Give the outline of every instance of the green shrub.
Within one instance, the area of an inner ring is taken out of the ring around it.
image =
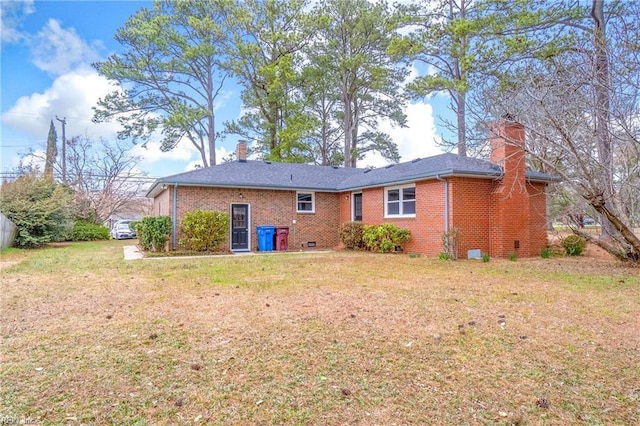
[[[581,255],[585,248],[587,243],[586,239],[578,235],[573,234],[568,236],[562,240],[561,244],[564,249],[566,254],[572,256],[577,256]]]
[[[546,247],[541,250],[541,257],[545,259],[547,259],[551,257],[552,255],[552,250],[550,247]]]
[[[371,251],[383,253],[394,251],[397,247],[402,245],[409,241],[410,237],[410,231],[407,229],[398,227],[396,224],[389,223],[378,225],[364,225],[363,230],[363,240],[366,248]]]
[[[30,248],[41,246],[50,242],[67,240],[70,236],[70,231],[73,225],[71,214],[73,203],[73,192],[67,187],[56,183],[51,179],[41,178],[33,174],[21,176],[14,181],[2,183],[0,194],[0,211],[17,226],[18,231],[15,241],[17,246]]]
[[[509,260],[512,261],[517,261],[518,257],[517,253],[515,252],[510,252],[508,255]]]
[[[482,253],[481,256],[482,261],[485,262],[485,263],[490,261],[490,255],[487,253]]]
[[[109,239],[110,235],[107,227],[103,225],[83,220],[77,220],[74,224],[71,237],[73,241],[82,241],[105,240]]]
[[[182,238],[180,240],[180,244],[185,250],[202,251],[219,251],[222,244],[227,241],[229,230],[229,213],[218,211],[193,210],[185,214],[182,220],[181,225]]]
[[[438,254],[438,258],[441,260],[455,260],[453,254],[445,252],[442,252]]]
[[[171,233],[172,222],[170,216],[145,216],[136,226],[136,230],[140,244],[144,250],[153,251],[163,251]]]
[[[341,228],[340,234],[341,240],[346,248],[352,250],[361,250],[365,248],[363,237],[364,225],[360,222],[349,222],[344,224]]]

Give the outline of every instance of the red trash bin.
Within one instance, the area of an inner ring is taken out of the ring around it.
[[[275,247],[277,251],[288,251],[288,241],[289,227],[276,227],[275,232]]]

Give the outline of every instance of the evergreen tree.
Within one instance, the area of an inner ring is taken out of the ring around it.
[[[101,99],[95,111],[94,121],[100,122],[115,119],[125,127],[119,134],[120,138],[147,141],[158,130],[163,136],[161,150],[170,151],[183,140],[189,141],[199,152],[204,167],[216,164],[216,132],[215,113],[216,103],[228,74],[221,66],[225,59],[223,49],[227,36],[223,26],[224,16],[222,12],[233,0],[183,1],[156,0],[151,9],[143,8],[130,18],[114,37],[124,48],[122,53],[113,55],[106,61],[94,65],[101,74],[111,80],[117,81],[124,90],[114,92]]]
[[[57,154],[57,133],[54,125],[51,119],[50,126],[47,141],[46,154],[44,172],[44,176],[53,179],[54,164],[56,160]]]

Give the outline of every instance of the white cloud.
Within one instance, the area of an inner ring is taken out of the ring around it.
[[[442,140],[437,134],[434,118],[433,109],[431,104],[422,102],[410,103],[405,112],[407,116],[407,127],[403,128],[393,127],[387,122],[380,124],[380,130],[390,135],[392,139],[397,145],[401,158],[401,162],[408,161],[417,158],[423,158],[436,155],[443,153],[437,144]],[[381,167],[390,163],[378,154],[369,153],[364,159],[359,162],[359,167],[365,167],[370,166]]]
[[[24,156],[19,159],[18,164],[22,167],[26,169],[37,170],[44,170],[46,154],[45,150],[39,149],[35,149],[30,153],[33,155]]]
[[[195,155],[199,155],[195,149],[186,141],[181,142],[172,150],[168,152],[163,152],[160,148],[160,142],[151,140],[144,147],[140,144],[134,145],[129,151],[132,155],[141,157],[142,159],[140,166],[143,170],[148,170],[152,169],[154,165],[157,165],[156,169],[160,171],[154,171],[153,175],[157,174],[161,175],[165,174],[162,170],[162,164],[171,161],[189,162]]]
[[[66,133],[68,139],[73,136],[87,134],[91,137],[98,137],[113,138],[119,126],[117,123],[108,123],[96,124],[91,121],[93,114],[92,108],[96,103],[99,97],[103,97],[115,89],[113,85],[95,71],[85,66],[56,78],[51,86],[43,92],[21,97],[16,102],[9,110],[2,114],[2,121],[5,126],[34,138],[46,138],[49,127],[49,122],[53,119],[56,126],[55,117],[66,118],[67,122]],[[57,133],[61,138],[61,130]]]
[[[129,152],[133,155],[143,158],[139,165],[144,170],[148,170],[154,176],[164,176],[194,170],[203,165],[200,154],[188,140],[182,140],[174,149],[168,152],[163,152],[160,148],[160,143],[156,141],[151,141],[147,143],[146,148],[136,144]],[[223,146],[216,147],[216,156],[218,164],[222,163],[222,159],[228,156],[232,152],[228,150]]]
[[[27,36],[19,30],[19,28],[24,18],[35,11],[34,0],[21,0],[19,1],[2,1],[2,4],[0,8],[0,23],[2,43],[16,43],[21,41]]]
[[[100,59],[98,52],[104,47],[100,42],[94,42],[90,44],[84,41],[76,32],[74,28],[65,29],[61,26],[60,22],[54,19],[50,19],[47,23],[31,40],[31,60],[38,68],[53,75],[61,75],[75,69],[80,65],[87,65]]]
[[[102,138],[113,141],[121,127],[117,122],[92,123],[93,109],[99,98],[118,88],[88,66],[81,66],[74,71],[64,74],[55,79],[51,87],[42,92],[19,98],[13,106],[1,116],[4,126],[31,139],[46,141],[50,121],[53,121],[60,139],[62,136],[61,125],[55,118],[66,119],[66,139],[76,136],[86,136],[93,139]],[[153,176],[167,175],[194,169],[196,164],[202,164],[199,153],[187,139],[183,140],[170,152],[161,152],[159,136],[151,138],[145,149],[141,144],[133,145],[129,152],[132,155],[141,157],[140,168],[147,171]],[[220,145],[216,151],[219,160],[229,155],[229,151]]]

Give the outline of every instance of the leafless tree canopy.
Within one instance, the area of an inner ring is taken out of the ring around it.
[[[640,63],[638,59],[638,24],[640,20],[639,7],[635,4],[624,4],[624,9],[616,9],[612,2],[610,10],[603,9],[603,3],[594,0],[590,16],[585,17],[575,46],[544,60],[530,61],[507,79],[487,86],[483,92],[485,106],[494,116],[508,111],[527,128],[529,159],[536,169],[559,175],[563,178],[562,191],[568,210],[600,215],[603,232],[602,238],[594,238],[578,229],[574,229],[621,259],[631,258],[637,262],[640,251],[640,241],[634,231],[640,224],[640,128]]]

